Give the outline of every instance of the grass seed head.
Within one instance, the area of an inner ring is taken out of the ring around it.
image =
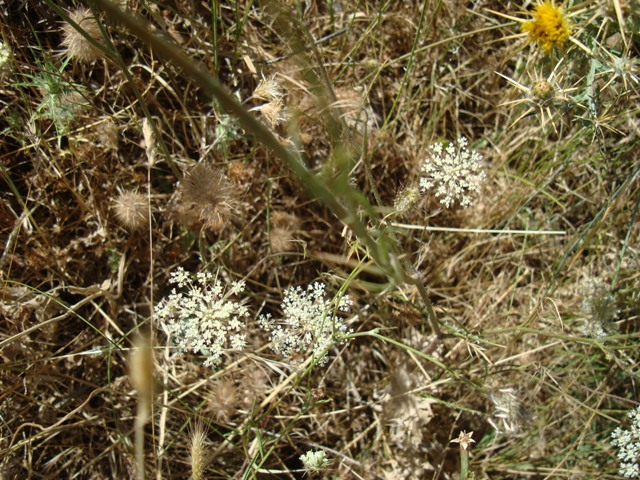
[[[217,232],[221,231],[230,216],[237,208],[237,200],[235,196],[235,188],[222,171],[204,163],[198,163],[186,173],[178,189],[180,198],[177,210],[178,220],[187,227],[195,228],[199,226]]]
[[[195,480],[200,480],[204,478],[203,475],[207,464],[205,451],[206,447],[205,444],[207,436],[207,432],[201,421],[198,421],[190,434],[191,440],[189,460],[191,465],[192,479]]]
[[[102,57],[101,51],[95,47],[92,43],[70,24],[65,22],[62,28],[63,34],[62,46],[65,48],[65,55],[74,60],[84,63],[92,63]],[[70,19],[77,24],[91,37],[96,40],[101,39],[101,31],[91,10],[84,8],[80,8],[69,13]]]
[[[149,221],[149,212],[147,198],[145,195],[134,191],[129,191],[121,193],[114,203],[115,213],[118,220],[123,226],[129,230],[133,231],[141,229],[148,225]]]
[[[300,221],[295,215],[280,211],[276,211],[272,213],[271,219],[273,227],[270,233],[270,239],[272,250],[276,253],[282,253],[287,251],[291,251],[293,236],[295,230],[299,229]]]
[[[208,409],[212,414],[216,420],[223,422],[228,422],[238,409],[239,397],[239,393],[235,383],[232,379],[226,378],[218,381],[212,390],[208,398]]]

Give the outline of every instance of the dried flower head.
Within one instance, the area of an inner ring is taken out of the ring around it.
[[[300,228],[300,220],[295,215],[281,211],[274,211],[271,216],[271,222],[273,227],[270,232],[270,241],[272,249],[275,253],[281,253],[291,250],[294,231]]]
[[[554,1],[547,0],[542,3],[535,6],[533,15],[534,19],[522,23],[520,31],[528,33],[531,42],[537,42],[541,47],[545,53],[549,53],[552,49],[554,45],[563,48],[571,34],[571,30],[569,22],[562,8],[556,6]]]
[[[70,58],[82,62],[91,63],[102,57],[102,52],[97,48],[71,24],[65,23],[62,28],[63,34],[62,46],[66,49],[65,54]],[[78,25],[93,39],[98,40],[101,38],[101,31],[91,10],[84,8],[80,8],[69,13],[69,18]]]
[[[208,409],[216,420],[226,422],[235,414],[238,408],[239,396],[238,388],[233,380],[229,378],[225,378],[216,382],[208,397]]]
[[[276,98],[270,102],[257,107],[252,108],[250,111],[259,111],[265,121],[272,129],[281,124],[287,121],[289,117],[286,110],[286,107],[282,98]]]
[[[426,192],[436,186],[435,196],[439,198],[441,204],[448,208],[458,199],[461,207],[467,207],[472,203],[468,193],[477,191],[481,182],[487,177],[481,167],[482,155],[472,150],[468,150],[468,140],[464,137],[460,137],[457,142],[451,143],[444,150],[441,142],[430,146],[432,153],[430,159],[423,164],[422,168],[423,176],[420,180],[421,191]]]
[[[516,393],[516,389],[510,387],[500,389],[490,394],[489,398],[494,405],[494,410],[493,418],[489,421],[497,432],[509,434],[515,434],[519,432],[521,427],[521,421],[523,417],[522,408],[522,404]]]
[[[639,465],[640,459],[640,406],[626,413],[632,422],[629,430],[624,430],[618,426],[611,435],[611,445],[619,448],[617,456],[620,461],[619,474],[625,478],[640,479],[640,469]]]
[[[101,146],[110,151],[117,152],[118,148],[118,127],[112,119],[108,117],[104,117],[104,119],[97,123],[94,130],[95,137],[97,141]]]
[[[475,440],[472,439],[473,432],[469,432],[461,431],[458,437],[449,443],[458,443],[463,450],[468,451],[472,443],[475,443]]]
[[[259,319],[260,326],[271,333],[272,350],[288,358],[298,353],[306,355],[310,349],[315,360],[320,365],[326,364],[326,355],[329,348],[333,345],[336,334],[345,336],[348,332],[347,326],[341,318],[335,315],[336,310],[347,312],[352,303],[348,296],[344,296],[335,304],[325,298],[325,286],[317,282],[310,285],[304,290],[300,287],[292,287],[286,290],[282,305],[283,318],[277,321],[272,318],[270,314],[262,315]]]
[[[133,191],[128,191],[121,193],[114,203],[115,213],[118,220],[123,226],[130,230],[137,230],[143,228],[149,224],[149,209],[146,195]]]
[[[408,212],[411,208],[417,204],[420,199],[420,190],[416,187],[406,187],[399,192],[396,196],[394,203],[394,208],[397,213],[404,213]]]
[[[237,202],[235,195],[236,189],[226,177],[223,171],[205,163],[198,163],[186,173],[178,189],[179,198],[177,210],[178,220],[186,226],[194,228],[199,227],[210,229],[216,232],[220,231],[226,223],[230,214],[237,208]]]
[[[262,78],[258,84],[251,97],[251,98],[261,100],[268,102],[273,102],[271,101],[282,99],[284,95],[281,85],[275,80],[275,76],[274,75],[267,78]]]
[[[231,297],[240,294],[244,289],[244,282],[234,282],[228,288],[209,272],[199,272],[194,276],[189,274],[180,267],[171,273],[169,282],[184,290],[184,292],[179,292],[174,288],[171,294],[158,303],[155,313],[163,328],[176,345],[178,354],[189,351],[207,356],[204,366],[215,366],[219,365],[226,350],[243,350],[246,343],[244,330],[245,326],[243,318],[249,315],[248,309],[241,303],[231,300]]]

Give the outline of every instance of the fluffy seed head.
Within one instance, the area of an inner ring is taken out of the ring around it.
[[[538,43],[545,53],[549,53],[552,49],[554,45],[563,48],[571,34],[571,30],[569,22],[562,8],[556,6],[554,2],[548,0],[534,7],[533,20],[523,22],[521,26],[521,31],[528,33],[530,41]]]
[[[250,110],[255,111],[260,111],[262,117],[265,121],[272,129],[281,124],[287,121],[289,117],[286,111],[286,108],[282,99],[283,98],[276,98],[270,102]]]
[[[62,45],[65,49],[65,55],[72,59],[86,63],[91,63],[102,57],[102,52],[98,49],[86,38],[70,24],[66,23],[62,26],[63,36]],[[100,29],[91,10],[84,8],[80,8],[69,13],[69,18],[78,25],[91,37],[96,40],[101,39],[101,34]]]
[[[131,191],[121,193],[114,203],[115,213],[118,220],[123,226],[132,231],[140,229],[148,225],[149,219],[149,210],[146,196],[140,193]]]
[[[270,233],[270,240],[272,248],[275,253],[282,253],[291,250],[294,231],[298,229],[300,225],[300,220],[295,215],[280,211],[274,211],[271,216],[271,220],[273,227]]]
[[[405,213],[409,211],[420,199],[420,190],[416,187],[407,187],[400,191],[397,195],[394,201],[394,208],[397,213]]]
[[[187,227],[196,228],[200,226],[216,232],[221,231],[229,216],[237,208],[237,201],[235,197],[235,188],[221,171],[205,163],[198,163],[186,173],[178,189],[180,198],[177,210],[178,220]]]
[[[210,393],[208,400],[208,408],[216,420],[223,422],[228,422],[231,417],[235,414],[238,408],[239,396],[238,389],[233,380],[226,378],[217,382]]]
[[[252,95],[252,98],[267,101],[265,102],[270,102],[274,100],[281,99],[283,96],[283,92],[282,88],[279,83],[275,80],[275,76],[270,76],[272,77],[262,79],[257,86]]]

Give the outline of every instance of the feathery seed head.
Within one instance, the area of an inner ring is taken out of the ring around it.
[[[267,102],[271,102],[275,100],[283,99],[283,90],[280,84],[275,80],[275,76],[271,76],[268,78],[263,78],[258,84],[251,97],[252,98],[262,100]]]
[[[71,24],[65,23],[62,28],[63,34],[62,46],[66,49],[65,54],[70,58],[82,62],[91,63],[102,57],[102,52],[98,49],[85,37],[75,28]],[[101,38],[101,34],[100,29],[92,12],[86,8],[81,8],[69,13],[69,18],[78,25],[93,39],[98,40]]]
[[[228,180],[221,170],[205,163],[198,163],[186,173],[178,188],[179,200],[177,210],[178,220],[186,226],[194,228],[200,226],[218,232],[224,227],[230,214],[237,208],[237,202],[235,195],[236,189]]]
[[[116,217],[123,226],[132,231],[140,229],[148,225],[149,219],[149,211],[147,197],[140,193],[133,191],[129,191],[121,193],[114,203]]]
[[[201,421],[198,421],[191,432],[191,438],[190,453],[189,457],[190,461],[193,480],[202,480],[206,464],[205,444],[207,436],[207,431]]]
[[[227,422],[236,412],[238,408],[239,393],[235,383],[232,379],[225,378],[216,382],[208,398],[208,409],[218,421]]]
[[[581,311],[589,317],[583,326],[582,331],[583,335],[594,338],[601,338],[607,335],[606,330],[618,314],[615,299],[606,283],[601,278],[593,278],[580,288],[580,293],[583,298],[581,305]]]
[[[420,200],[420,190],[416,187],[406,187],[399,192],[396,197],[394,201],[394,208],[397,213],[404,213],[408,211]]]
[[[298,229],[300,225],[300,220],[295,215],[280,211],[274,211],[271,216],[271,220],[273,227],[270,232],[270,240],[272,248],[275,253],[280,253],[290,251],[294,231]]]
[[[258,111],[261,113],[262,117],[268,125],[272,129],[285,122],[290,118],[286,110],[286,107],[282,98],[276,98],[269,102],[257,107],[252,108],[250,111]]]

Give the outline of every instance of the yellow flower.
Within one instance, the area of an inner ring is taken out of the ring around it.
[[[545,53],[549,53],[555,44],[560,48],[564,47],[571,33],[570,24],[562,8],[556,6],[554,1],[546,0],[534,8],[534,20],[526,21],[521,25],[521,32],[528,32],[530,40],[537,43],[541,46]]]

